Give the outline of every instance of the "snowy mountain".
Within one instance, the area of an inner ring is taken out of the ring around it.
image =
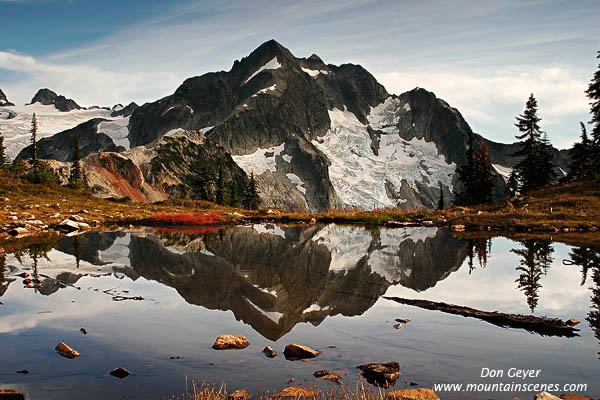
[[[183,181],[195,172],[180,160],[192,161],[200,156],[190,153],[190,145],[209,158],[202,161],[216,169],[223,162],[233,160],[236,167],[225,174],[230,178],[241,173],[256,175],[261,196],[261,205],[292,210],[322,210],[347,207],[368,209],[384,207],[419,208],[436,206],[441,186],[446,199],[451,200],[456,184],[456,168],[465,162],[465,152],[471,129],[458,110],[426,90],[418,88],[399,95],[390,95],[367,70],[358,65],[346,64],[338,66],[324,63],[317,55],[299,59],[276,41],[272,40],[261,45],[247,57],[235,62],[230,70],[189,78],[171,95],[139,107],[133,104],[125,115],[117,116],[120,109],[110,115],[94,116],[108,121],[91,121],[40,142],[39,147],[44,156],[62,161],[72,160],[73,135],[82,135],[89,144],[81,154],[89,156],[83,161],[96,176],[111,176],[91,183],[102,196],[129,197],[144,201],[153,201],[184,194]],[[516,161],[510,156],[514,151],[514,146],[487,141],[496,172],[497,196],[503,195],[505,176]],[[114,166],[128,164],[125,173]],[[475,134],[475,141],[486,140]],[[557,151],[557,160],[565,164]],[[25,148],[21,156],[30,155]]]
[[[7,97],[6,96],[2,90],[0,88],[0,106],[14,106],[14,104],[8,101]]]

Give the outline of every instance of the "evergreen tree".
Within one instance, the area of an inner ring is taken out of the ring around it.
[[[522,158],[515,168],[520,179],[521,189],[527,191],[535,189],[551,183],[556,178],[556,174],[552,160],[552,155],[550,151],[550,144],[546,137],[542,138],[542,132],[539,125],[541,119],[537,115],[537,101],[532,93],[526,103],[525,112],[518,117],[515,125],[522,134],[515,137],[520,140],[521,149],[511,156]]]
[[[31,127],[30,131],[31,133],[31,139],[32,151],[31,149],[32,157],[32,166],[35,172],[36,171],[38,170],[37,145],[37,139],[38,125],[36,115],[34,112],[32,116]]]
[[[593,156],[590,142],[588,138],[586,128],[584,123],[580,121],[581,131],[581,141],[574,143],[572,148],[570,149],[571,161],[569,168],[568,176],[569,180],[578,179],[583,179],[592,175],[592,165],[591,167],[592,156]]]
[[[225,199],[227,195],[226,187],[225,186],[223,168],[221,164],[219,167],[215,193],[216,203],[220,205],[224,205],[226,204],[226,200]]]
[[[240,203],[239,202],[239,198],[237,188],[237,183],[235,177],[236,176],[232,176],[232,180],[229,184],[229,188],[228,205],[232,207],[239,207]]]
[[[491,163],[485,141],[482,141],[479,145],[478,149],[475,155],[474,166],[471,187],[472,192],[470,196],[474,200],[476,204],[491,203],[494,184],[493,186]]]
[[[465,205],[474,204],[474,201],[471,197],[473,190],[472,184],[474,172],[475,154],[473,140],[473,135],[470,133],[469,135],[467,149],[465,156],[465,165],[457,168],[458,179],[462,184],[464,191],[455,195],[455,203],[458,205]]]
[[[444,197],[443,190],[441,184],[440,185],[440,195],[437,208],[439,209],[437,210],[443,210],[444,208]]]
[[[244,208],[254,210],[259,208],[260,200],[256,182],[252,171],[250,179],[247,184],[244,199]]]
[[[520,183],[518,173],[516,169],[512,169],[507,182],[507,187],[509,191],[509,195],[512,197],[516,196],[520,191]]]
[[[188,178],[188,185],[194,193],[196,198],[213,202],[215,201],[215,194],[213,188],[215,181],[215,179],[213,171],[205,160],[200,160],[194,164],[194,170],[197,171],[196,174]]]
[[[591,115],[592,117],[590,122],[593,126],[591,134],[592,164],[593,173],[596,177],[600,177],[600,64],[597,71],[594,74],[586,92],[587,96],[591,101],[590,106]],[[596,57],[600,59],[600,50]]]
[[[85,187],[85,181],[81,165],[80,146],[78,136],[75,136],[74,141],[74,160],[71,169],[69,179],[69,186],[74,188]]]

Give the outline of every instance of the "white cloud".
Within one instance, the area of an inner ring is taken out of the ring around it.
[[[589,109],[588,100],[584,92],[587,87],[587,81],[583,72],[568,66],[510,66],[497,70],[475,71],[445,71],[424,70],[413,72],[383,72],[376,75],[390,92],[400,93],[418,86],[434,92],[436,96],[445,100],[460,111],[474,130],[489,137],[489,126],[497,126],[502,134],[492,135],[494,140],[505,142],[512,142],[516,132],[513,124],[516,116],[522,112],[529,94],[533,92],[538,102],[540,115],[543,119],[542,127],[552,134],[553,127],[566,121],[572,121],[574,127],[578,120],[585,117]],[[570,139],[558,139],[562,146],[568,145]]]

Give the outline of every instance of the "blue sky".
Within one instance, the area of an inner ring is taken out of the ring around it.
[[[300,57],[317,53],[326,63],[359,63],[367,69],[392,93],[400,93],[418,86],[432,91],[460,110],[474,130],[494,140],[511,143],[515,136],[514,117],[521,112],[529,93],[533,92],[538,99],[543,128],[557,147],[568,147],[578,136],[578,120],[588,121],[588,101],[583,92],[597,66],[596,52],[600,49],[600,1],[512,1],[451,0],[413,1],[269,1],[263,0],[177,1],[0,0],[0,25],[3,31],[0,46],[0,85],[11,101],[20,104],[27,102],[40,87],[48,87],[85,105],[152,101],[172,93],[185,78],[217,70],[229,70],[234,60],[245,56],[264,41],[274,38]]]

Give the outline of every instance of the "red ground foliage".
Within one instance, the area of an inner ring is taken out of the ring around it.
[[[224,222],[223,216],[215,213],[163,213],[159,214],[156,214],[150,217],[150,220],[159,223],[167,225],[177,225],[198,226],[220,224]]]
[[[160,234],[174,234],[197,235],[201,235],[205,234],[209,232],[214,232],[219,231],[223,227],[176,227],[178,228],[170,227],[155,227],[151,229]]]

